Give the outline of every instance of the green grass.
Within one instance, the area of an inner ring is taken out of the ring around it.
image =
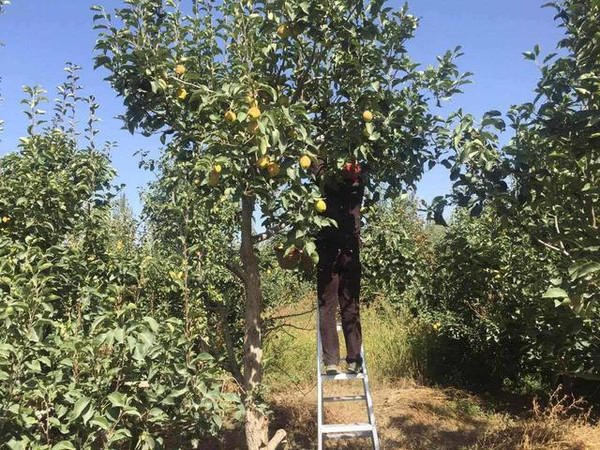
[[[366,357],[370,377],[377,382],[408,378],[421,380],[424,372],[427,344],[429,332],[426,326],[415,319],[406,311],[397,311],[383,301],[367,307],[361,307],[361,320]],[[292,318],[288,322],[291,326],[284,327],[270,334],[266,339],[265,354],[267,364],[266,377],[267,385],[276,390],[292,383],[300,386],[316,382],[316,310],[310,313]],[[311,310],[315,298],[312,294],[286,314],[292,314]],[[345,352],[343,338],[340,332],[340,345],[343,359]]]

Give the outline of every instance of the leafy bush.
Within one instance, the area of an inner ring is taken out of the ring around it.
[[[465,211],[458,209],[445,237],[435,248],[436,257],[428,273],[429,278],[420,296],[421,313],[438,332],[437,344],[431,350],[429,368],[431,376],[490,386],[508,383],[515,388],[523,387],[526,382],[536,379],[548,383],[556,373],[578,372],[599,367],[597,337],[600,331],[597,322],[577,315],[568,305],[555,306],[554,300],[544,297],[548,282],[558,271],[556,253],[534,245],[529,236],[511,227],[505,227],[497,216],[489,213],[479,218],[473,218]]]
[[[425,270],[430,263],[433,256],[430,234],[435,235],[436,230],[427,228],[422,218],[418,218],[416,200],[409,200],[400,197],[389,201],[381,201],[365,209],[366,226],[362,232],[361,260],[363,268],[363,292],[362,297],[368,301],[372,301],[378,296],[398,306],[403,301],[412,307],[415,292],[424,280]]]
[[[0,337],[0,441],[15,449],[128,448],[132,445],[149,449],[162,445],[165,436],[175,433],[187,441],[218,431],[225,415],[229,416],[239,405],[236,393],[223,393],[225,378],[214,357],[198,349],[195,340],[185,333],[185,318],[168,310],[148,308],[148,267],[153,261],[134,240],[135,228],[123,205],[112,215],[110,180],[114,173],[107,156],[90,145],[78,150],[74,130],[70,130],[60,116],[53,123],[54,128],[35,131],[40,122],[37,116],[43,93],[39,88],[29,88],[31,110],[28,137],[22,139],[21,149],[0,159],[0,316],[5,330]],[[205,328],[197,330],[200,337],[210,334]]]

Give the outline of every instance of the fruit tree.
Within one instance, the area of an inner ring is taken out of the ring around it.
[[[447,136],[443,120],[430,112],[430,105],[459,92],[468,75],[459,73],[454,62],[461,49],[450,51],[438,59],[438,66],[422,69],[408,57],[405,46],[419,24],[406,8],[395,9],[380,1],[341,0],[336,2],[199,0],[180,2],[169,0],[125,1],[124,6],[111,14],[100,7],[94,7],[98,33],[96,65],[108,71],[107,79],[123,100],[126,110],[123,119],[131,132],[159,133],[174,161],[186,161],[189,170],[172,176],[188,177],[205,197],[217,203],[224,195],[238,204],[239,263],[230,260],[227,267],[244,284],[244,356],[243,385],[246,408],[246,436],[248,448],[257,449],[267,444],[267,420],[258,400],[262,377],[261,309],[262,297],[256,249],[259,239],[253,228],[253,214],[259,209],[266,231],[261,238],[278,235],[289,253],[301,250],[316,262],[317,255],[311,238],[318,229],[331,223],[321,214],[328,207],[322,193],[322,184],[338,177],[339,169],[355,158],[369,174],[368,192],[382,185],[391,196],[413,185],[422,174],[424,164],[434,158]],[[326,158],[328,170],[317,179],[310,169],[319,156]]]

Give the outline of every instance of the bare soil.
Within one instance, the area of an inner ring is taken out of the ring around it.
[[[581,419],[560,416],[561,411],[524,414],[524,418],[505,412],[490,412],[483,401],[470,393],[454,389],[443,389],[400,383],[392,385],[376,386],[372,388],[377,426],[382,449],[395,450],[459,450],[464,449],[513,450],[600,450],[600,426]],[[288,449],[315,449],[315,438],[317,433],[316,400],[316,386],[304,390],[296,389],[275,394],[272,398],[274,412],[273,429],[284,428],[288,431]],[[347,403],[328,405],[325,411],[325,423],[365,422],[364,403]],[[329,441],[324,446],[328,449],[371,449],[368,439],[343,440]],[[350,395],[360,393],[359,384],[349,390],[346,383],[343,390],[340,385],[326,385],[326,395]]]

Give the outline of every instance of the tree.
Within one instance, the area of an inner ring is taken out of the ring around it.
[[[246,408],[246,436],[248,448],[256,450],[267,443],[267,421],[259,401],[262,372],[262,295],[252,216],[257,207],[262,214],[267,237],[277,234],[285,238],[288,253],[297,248],[316,261],[316,250],[311,238],[319,228],[331,224],[314,208],[322,196],[322,185],[336,176],[345,164],[357,158],[370,175],[368,190],[385,183],[388,195],[395,195],[418,181],[426,162],[435,158],[447,135],[443,120],[429,112],[430,102],[453,96],[468,79],[459,73],[453,60],[460,55],[460,47],[438,59],[438,66],[422,70],[409,58],[404,45],[417,28],[418,20],[409,14],[406,7],[396,11],[380,0],[368,2],[349,0],[335,2],[275,1],[270,2],[194,0],[182,7],[170,0],[125,1],[125,6],[111,14],[95,6],[98,36],[96,65],[109,71],[108,80],[123,100],[126,110],[123,119],[131,132],[158,133],[175,161],[187,161],[190,172],[171,175],[198,179],[198,189],[213,202],[225,194],[238,205],[239,264],[233,259],[227,267],[244,285],[244,393]],[[314,165],[318,156],[326,157],[329,171],[318,179],[298,161],[304,156]]]
[[[479,216],[485,204],[496,212],[507,230],[516,230],[529,237],[534,244],[556,254],[555,271],[545,279],[546,289],[541,298],[557,306],[570,308],[581,317],[580,342],[574,343],[572,350],[576,356],[567,359],[575,364],[559,361],[555,366],[561,370],[598,375],[597,354],[598,342],[594,332],[600,313],[599,292],[600,282],[600,238],[598,227],[600,156],[598,149],[600,138],[600,58],[600,2],[593,0],[564,0],[545,4],[557,11],[556,19],[565,30],[565,38],[558,43],[558,52],[542,57],[539,46],[524,54],[525,58],[536,61],[541,68],[541,76],[536,88],[537,95],[533,102],[512,107],[507,115],[514,135],[507,145],[500,147],[498,135],[506,126],[499,111],[489,111],[478,125],[472,116],[460,113],[455,116],[459,122],[453,133],[452,145],[456,153],[441,162],[451,169],[453,192],[446,198],[438,198],[435,215],[440,219],[443,206],[449,202],[469,208],[471,216]],[[546,325],[560,336],[570,320]],[[558,349],[556,354],[565,354],[564,349]]]
[[[451,200],[460,205],[470,205],[473,216],[480,214],[483,203],[492,203],[506,221],[530,235],[537,244],[555,252],[560,256],[560,275],[548,281],[549,288],[544,296],[559,303],[571,305],[577,312],[591,318],[599,313],[598,289],[600,281],[600,270],[598,222],[600,157],[598,150],[600,139],[600,100],[599,63],[600,4],[594,0],[565,0],[546,4],[557,11],[556,18],[565,29],[566,36],[559,44],[559,51],[542,58],[540,48],[525,53],[525,58],[537,61],[541,69],[541,77],[536,89],[537,96],[533,102],[515,106],[507,114],[514,136],[507,146],[499,147],[496,130],[503,130],[505,125],[498,111],[489,112],[477,126],[471,116],[459,116],[460,122],[454,133],[454,144],[458,154],[445,161],[452,169],[452,177],[455,181]]]

